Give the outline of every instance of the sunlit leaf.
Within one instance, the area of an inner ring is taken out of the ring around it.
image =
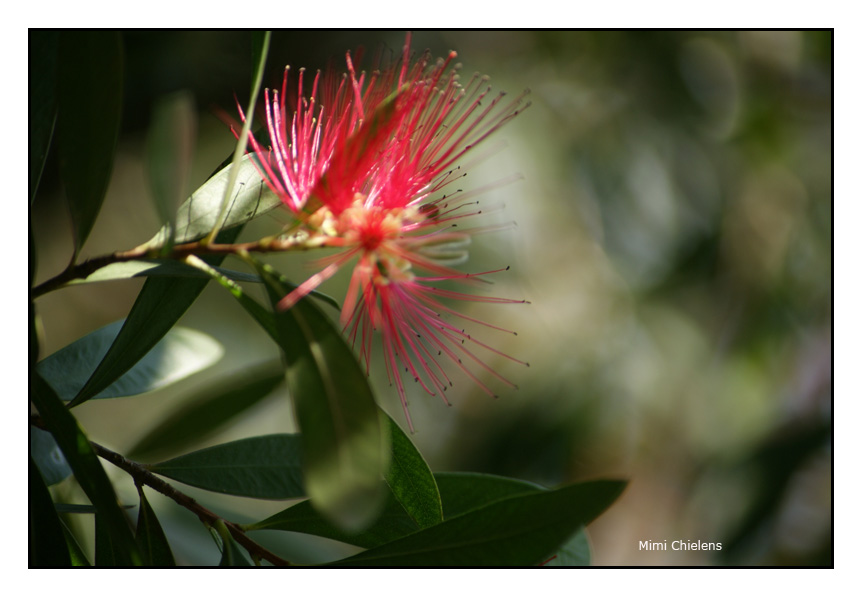
[[[244,439],[223,444],[193,452],[149,467],[152,472],[193,486],[220,493],[267,499],[285,499],[306,496],[302,479],[302,466],[301,441],[296,435],[277,434]]]
[[[79,284],[126,279],[136,277],[166,277],[207,278],[206,274],[197,269],[175,260],[135,260],[131,261],[113,263],[97,270],[85,278],[72,280],[67,284]],[[256,275],[232,270],[216,268],[222,274],[236,281],[260,283],[260,278]]]
[[[274,312],[278,341],[286,360],[286,377],[302,439],[305,471],[305,486],[313,503],[319,511],[341,527],[356,530],[370,523],[378,512],[385,497],[382,481],[389,464],[388,436],[383,435],[376,405],[367,380],[353,353],[331,321],[307,298],[303,298],[291,310]],[[269,292],[271,302],[274,307],[287,291],[272,271],[255,262]]]
[[[119,32],[103,30],[68,30],[60,33],[59,102],[57,126],[60,170],[73,222],[76,255],[86,240],[100,210],[109,183],[120,123],[123,80],[122,44]]]
[[[190,400],[184,402],[184,406],[172,412],[156,425],[127,453],[131,456],[157,455],[163,458],[207,437],[217,431],[232,419],[257,404],[284,381],[284,372],[280,362],[242,370],[226,381],[221,379],[200,388]]]
[[[210,366],[220,359],[224,351],[219,343],[206,334],[177,326],[152,348],[150,352],[109,386],[97,394],[94,398],[112,398],[137,395],[164,387]],[[124,322],[118,321],[101,328],[83,337],[52,354],[37,364],[37,370],[49,383],[63,400],[72,400],[89,379],[96,365],[100,363],[116,338]]]
[[[72,472],[62,452],[51,434],[34,426],[30,426],[30,455],[47,485],[50,486],[58,483],[70,476]]]
[[[30,396],[48,430],[53,434],[75,476],[76,481],[105,520],[112,543],[117,550],[128,556],[133,563],[140,564],[141,560],[129,523],[117,502],[116,494],[87,438],[80,429],[71,412],[66,408],[53,390],[38,373],[34,373]]]
[[[30,458],[29,463],[29,492],[28,496],[29,536],[29,567],[62,567],[71,565],[70,557],[59,518],[53,504],[51,496],[34,462]]]
[[[577,530],[597,516],[611,504],[623,490],[625,483],[616,481],[594,481],[567,486],[554,490],[533,492],[503,499],[447,520],[442,523],[334,563],[339,566],[458,566],[468,563],[472,566],[527,566],[539,564]]]
[[[207,235],[217,222],[230,171],[230,165],[217,173],[187,199],[177,210],[175,223],[176,227],[174,243],[183,243],[199,239]],[[238,164],[237,180],[224,221],[223,228],[228,229],[244,223],[281,205],[281,201],[263,182],[250,156],[244,156]],[[170,227],[165,225],[150,241],[143,245],[148,248],[160,248],[170,237]]]
[[[172,551],[164,532],[154,512],[146,498],[143,488],[138,485],[138,492],[140,499],[140,506],[136,530],[136,536],[145,565],[161,567],[175,566],[175,562]]]

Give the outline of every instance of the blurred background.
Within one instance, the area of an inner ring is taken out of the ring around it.
[[[475,223],[503,229],[475,237],[466,271],[511,268],[495,276],[489,295],[531,300],[531,305],[458,305],[476,318],[519,331],[517,336],[482,330],[482,340],[530,364],[529,369],[491,354],[489,364],[520,387],[516,391],[485,377],[500,396],[493,400],[465,379],[450,394],[451,408],[419,391],[409,395],[415,442],[435,471],[481,471],[532,480],[550,486],[589,478],[622,477],[631,480],[625,495],[589,528],[595,565],[832,565],[832,36],[815,31],[727,32],[427,32],[414,32],[412,48],[439,56],[456,49],[467,77],[475,71],[490,75],[494,89],[516,94],[529,87],[531,107],[489,140],[483,158],[460,184],[466,190],[492,185],[481,197],[484,215]],[[250,32],[134,32],[124,34],[126,72],[123,123],[111,186],[82,258],[130,248],[148,240],[160,226],[145,176],[145,139],[155,103],[179,90],[192,93],[199,113],[192,185],[197,188],[233,149],[234,138],[216,114],[248,101],[251,70]],[[215,336],[227,349],[221,364],[162,392],[136,398],[89,402],[75,411],[91,438],[123,453],[197,391],[216,387],[236,372],[278,361],[278,350],[223,290],[211,284],[179,323]],[[42,330],[41,357],[128,313],[142,282],[137,280],[74,287],[38,299]],[[400,53],[403,32],[275,32],[264,85],[280,86],[283,66],[342,69],[345,50],[366,47],[365,67],[376,50]],[[63,270],[73,252],[68,215],[52,152],[31,214],[38,255],[36,284]],[[200,445],[292,429],[290,406],[281,388],[241,419]],[[155,509],[189,526],[172,533],[179,559],[197,563],[201,550],[219,552],[193,518],[152,495]],[[284,504],[232,499],[188,490],[209,508],[267,516]],[[378,359],[371,378],[380,402],[397,422],[404,423],[401,407]],[[276,256],[268,260],[299,283],[312,272],[298,256]],[[286,216],[273,213],[249,226],[243,237],[253,239],[275,232]],[[722,542],[722,551],[671,551],[673,540]],[[331,279],[324,290],[342,299],[347,279]],[[135,488],[117,474],[122,497],[136,505]],[[644,540],[669,543],[668,551],[638,550]],[[321,559],[340,549],[322,544]],[[516,173],[521,180],[495,187]]]

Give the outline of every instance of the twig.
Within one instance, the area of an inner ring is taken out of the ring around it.
[[[280,557],[257,543],[247,536],[237,524],[226,520],[202,506],[194,499],[183,493],[152,473],[143,465],[128,459],[94,442],[90,442],[97,455],[125,471],[134,479],[136,483],[146,485],[170,498],[183,507],[195,513],[206,526],[213,526],[217,520],[222,520],[236,541],[248,550],[253,559],[262,558],[277,566],[291,566],[290,562]]]

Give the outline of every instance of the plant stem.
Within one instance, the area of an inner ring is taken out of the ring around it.
[[[238,524],[228,521],[205,508],[194,499],[183,493],[152,473],[143,465],[128,459],[94,442],[90,442],[97,455],[130,474],[137,484],[142,484],[148,486],[170,498],[183,507],[195,513],[204,524],[211,527],[218,520],[222,520],[235,540],[249,552],[253,559],[264,559],[277,566],[291,566],[290,562],[276,555],[254,541],[245,534]]]
[[[58,275],[32,288],[31,300],[52,291],[76,279],[84,279],[98,270],[111,264],[137,260],[168,259],[182,260],[191,255],[201,254],[228,255],[244,252],[257,252],[261,253],[286,251],[303,247],[302,243],[294,239],[275,239],[271,237],[257,241],[234,244],[213,244],[205,245],[197,241],[175,245],[168,256],[161,255],[159,248],[154,249],[143,246],[131,250],[118,252],[89,259],[77,264],[72,264]]]

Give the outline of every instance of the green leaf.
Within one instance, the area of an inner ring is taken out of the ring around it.
[[[461,514],[503,498],[534,492],[547,489],[531,482],[484,473],[451,472],[434,474],[442,499],[445,519],[451,519]]]
[[[103,30],[64,31],[60,34],[59,107],[57,126],[60,170],[74,226],[75,254],[81,249],[91,230],[101,207],[109,182],[120,124],[123,80],[122,42],[119,33]]]
[[[70,556],[63,533],[61,524],[53,503],[50,493],[33,460],[29,458],[29,507],[28,511],[29,521],[29,567],[66,567],[71,565]]]
[[[136,564],[133,559],[131,551],[111,533],[110,525],[100,513],[96,512],[94,516],[95,526],[95,554],[94,563],[96,567],[130,567]],[[137,564],[147,564],[144,560]],[[143,558],[141,555],[137,558]]]
[[[90,564],[77,541],[65,523],[61,519],[60,521],[68,550],[72,566],[90,566]]]
[[[51,30],[30,30],[28,37],[28,48],[29,70],[31,75],[28,79],[28,100],[29,116],[28,120],[29,178],[29,200],[32,204],[44,168],[55,126],[57,111],[56,93],[59,32]]]
[[[244,552],[231,535],[223,521],[217,520],[214,525],[215,528],[222,540],[222,557],[219,564],[220,567],[249,567],[253,565],[247,558]]]
[[[284,381],[283,366],[271,363],[241,371],[227,381],[221,380],[200,389],[191,400],[184,401],[184,406],[173,412],[160,422],[129,451],[129,455],[139,459],[143,455],[169,455],[209,436],[236,416],[257,404]]]
[[[53,437],[49,432],[30,426],[30,455],[46,483],[49,486],[59,483],[71,475],[72,471]]]
[[[187,199],[178,209],[175,218],[176,232],[172,240],[176,243],[183,243],[200,239],[209,233],[217,222],[230,173],[230,165],[217,173]],[[281,200],[264,184],[252,159],[248,154],[238,164],[237,182],[227,210],[222,228],[227,229],[244,223],[273,209],[282,205]],[[170,225],[166,225],[149,241],[141,247],[153,249],[163,247],[171,238]]]
[[[332,525],[315,510],[309,501],[303,501],[260,522],[244,526],[251,531],[266,529],[299,532],[328,538],[366,548],[382,545],[420,530],[420,526],[406,511],[391,492],[380,515],[371,527],[359,533],[350,533]],[[530,482],[486,474],[464,473],[436,473],[434,477],[442,499],[444,516],[448,519],[507,497],[534,492],[545,489]]]
[[[220,493],[267,499],[284,499],[306,496],[302,481],[302,466],[301,441],[296,435],[276,434],[244,439],[196,451],[149,467],[150,471],[193,486]]]
[[[192,159],[196,126],[196,114],[192,95],[187,91],[182,91],[160,99],[155,106],[154,113],[147,140],[147,160],[149,179],[157,211],[160,221],[166,223],[170,230],[174,229],[175,209],[188,194],[188,182]],[[172,244],[173,239],[169,235],[164,249],[168,250]]]
[[[157,279],[151,278],[146,281],[119,334],[90,378],[69,406],[82,403],[106,388],[152,349],[155,344],[169,331],[203,290],[208,281],[204,279]],[[240,226],[219,235],[217,242],[233,243],[241,231]],[[219,266],[225,256],[209,256],[203,260],[211,266]]]
[[[575,533],[559,548],[555,552],[545,564],[545,566],[554,567],[585,567],[590,565],[591,561],[591,551],[588,537],[585,529],[581,528]]]
[[[66,284],[80,284],[127,279],[135,277],[150,277],[207,278],[206,274],[199,269],[174,260],[136,260],[114,263],[99,269],[83,279],[75,279]],[[260,283],[261,279],[257,275],[231,270],[216,268],[219,273],[236,281]]]
[[[128,556],[130,561],[139,565],[141,561],[129,523],[117,502],[116,494],[87,438],[79,428],[75,419],[53,390],[38,373],[35,372],[30,390],[30,397],[48,429],[54,436],[73,472],[78,483],[103,518],[107,525],[112,544],[115,548]]]
[[[385,479],[393,495],[411,519],[421,528],[434,525],[443,521],[443,513],[440,496],[434,476],[422,456],[398,425],[387,415],[381,412],[385,427],[389,429],[391,437],[391,464]]]
[[[146,498],[142,486],[137,486],[140,499],[140,506],[136,530],[136,539],[139,545],[145,565],[160,567],[169,567],[175,565],[175,560],[166,536],[154,512]]]
[[[210,336],[191,329],[175,327],[136,364],[93,398],[112,398],[137,395],[164,387],[210,366],[220,359],[224,351],[221,345]],[[64,401],[73,399],[85,384],[94,368],[105,356],[125,322],[118,321],[101,328],[77,340],[37,363],[37,370]]]
[[[277,338],[286,360],[286,377],[301,435],[305,462],[305,486],[316,509],[342,528],[356,531],[369,524],[380,511],[385,495],[382,479],[389,466],[389,438],[382,433],[378,410],[366,377],[350,348],[329,319],[307,298],[303,298],[291,310],[274,312]],[[280,276],[267,267],[254,262],[266,285],[273,307],[288,292],[279,280]]]
[[[339,566],[527,566],[539,564],[577,530],[597,516],[611,504],[623,490],[625,483],[618,481],[595,481],[566,486],[559,489],[519,495],[503,499],[447,520],[442,523],[332,564]]]

